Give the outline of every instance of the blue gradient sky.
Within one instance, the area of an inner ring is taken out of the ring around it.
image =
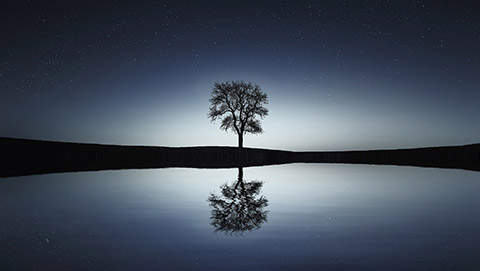
[[[0,44],[0,136],[67,141],[143,145],[183,146],[202,145],[236,145],[236,135],[219,130],[219,124],[211,124],[207,117],[209,95],[214,81],[243,80],[258,83],[268,94],[270,115],[263,121],[264,135],[246,135],[244,146],[296,150],[333,150],[387,148],[466,144],[480,141],[480,11],[473,1],[316,1],[175,1],[140,1],[129,3],[106,4],[91,2],[65,3],[61,1],[47,1],[42,3],[10,2],[0,11],[2,36],[9,38]]]

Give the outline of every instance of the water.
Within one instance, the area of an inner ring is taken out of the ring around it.
[[[225,198],[221,190],[223,183],[233,189],[237,181],[238,169],[175,169],[129,170],[41,175],[0,179],[0,270],[19,269],[98,269],[214,270],[480,270],[480,172],[389,166],[346,165],[310,165],[294,164],[280,166],[244,168],[242,182],[233,198]],[[215,223],[213,196],[226,201],[223,223]],[[258,180],[256,188],[251,185],[254,180]]]

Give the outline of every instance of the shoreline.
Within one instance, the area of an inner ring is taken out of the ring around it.
[[[127,169],[168,168],[175,167],[204,168],[224,168],[260,166],[294,163],[330,163],[353,164],[391,165],[460,169],[480,171],[480,144],[473,144],[457,146],[430,147],[406,149],[306,152],[301,152],[253,148],[221,147],[166,147],[144,146],[110,145],[48,141],[0,137],[0,156],[1,160],[0,171],[0,177],[7,177],[51,173]]]

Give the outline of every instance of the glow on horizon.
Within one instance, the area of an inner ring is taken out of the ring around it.
[[[458,122],[462,117],[462,110],[445,106],[443,112],[424,104],[425,99],[418,99],[418,94],[412,94],[401,88],[395,92],[384,92],[385,86],[366,83],[354,85],[323,80],[314,80],[301,74],[294,74],[289,77],[275,77],[275,73],[258,74],[260,71],[231,70],[227,71],[210,71],[201,73],[187,81],[165,84],[165,78],[151,79],[138,86],[133,82],[122,85],[122,80],[106,89],[100,94],[92,93],[66,104],[60,105],[54,110],[32,115],[32,123],[42,123],[44,134],[38,139],[128,145],[182,146],[237,146],[237,137],[234,133],[221,131],[218,123],[210,123],[206,115],[209,106],[208,99],[214,82],[239,79],[259,84],[269,97],[269,115],[262,122],[265,134],[245,136],[245,147],[291,150],[334,150],[400,148],[427,146],[468,144],[478,141],[479,127],[470,122]],[[443,103],[441,98],[431,97],[430,103]],[[474,112],[473,103],[462,109]],[[167,87],[171,89],[168,95],[161,91]],[[122,93],[122,97],[116,98],[114,93]],[[37,103],[48,103],[45,98]],[[84,109],[84,103],[89,105],[88,110]],[[468,135],[460,131],[471,131]]]
[[[450,129],[455,124],[446,122],[443,117],[419,104],[415,105],[407,96],[402,100],[397,97],[390,97],[393,101],[383,99],[383,103],[376,100],[372,93],[363,92],[363,96],[341,96],[342,90],[325,87],[313,92],[300,83],[251,80],[252,82],[259,83],[269,96],[269,116],[262,122],[266,133],[258,135],[246,135],[245,146],[249,147],[292,150],[339,150],[362,149],[401,148],[442,145],[466,144],[475,142],[473,138],[465,138],[465,141],[449,141],[455,137],[455,131]],[[211,75],[207,80],[201,80],[189,89],[186,97],[180,92],[159,103],[148,100],[141,110],[133,111],[131,116],[118,122],[118,126],[112,127],[118,134],[109,133],[96,138],[91,136],[93,142],[121,144],[169,146],[237,146],[237,136],[231,132],[226,133],[219,129],[219,123],[212,123],[207,119],[208,99],[215,75]],[[290,89],[297,89],[293,93]],[[301,92],[305,95],[296,95]]]

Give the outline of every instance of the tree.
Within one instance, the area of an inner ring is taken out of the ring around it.
[[[264,107],[268,102],[267,94],[263,92],[259,86],[250,82],[246,83],[242,81],[228,81],[221,83],[215,83],[209,100],[211,104],[208,115],[212,122],[221,119],[221,129],[226,131],[230,130],[238,135],[238,147],[243,149],[243,137],[245,133],[257,134],[263,132],[259,118],[262,119],[268,115],[268,109]]]
[[[212,192],[208,198],[208,201],[211,208],[211,224],[215,229],[215,231],[222,231],[229,235],[242,235],[244,232],[259,229],[264,222],[267,222],[268,210],[263,209],[268,206],[268,200],[263,196],[258,196],[264,183],[260,181],[247,181],[243,179],[243,168],[238,168],[238,177],[236,181],[230,185],[224,184],[220,187],[221,191],[221,195],[217,195]]]

